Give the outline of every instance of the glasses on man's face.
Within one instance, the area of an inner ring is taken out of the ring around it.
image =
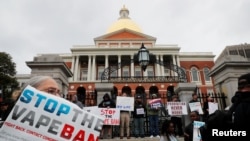
[[[49,88],[42,91],[46,92],[50,94],[57,95],[60,93],[60,92],[61,91],[55,88]]]

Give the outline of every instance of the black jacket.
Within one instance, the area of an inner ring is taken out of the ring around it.
[[[101,103],[97,106],[100,108],[108,108],[106,107],[112,108],[116,108],[116,105],[114,101],[110,98],[109,94],[106,93],[103,97],[103,101],[101,101]]]
[[[230,110],[234,112],[234,128],[237,130],[246,130],[250,131],[250,92],[236,92],[235,96],[233,98],[232,96],[232,101],[233,105],[231,106]]]
[[[133,116],[135,118],[143,118],[146,113],[146,109],[145,105],[141,102],[137,102],[136,100],[134,107]],[[139,114],[137,113],[137,109],[141,109],[139,108],[143,108],[144,112],[144,114]]]

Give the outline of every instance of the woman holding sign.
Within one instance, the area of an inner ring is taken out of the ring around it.
[[[108,93],[106,93],[103,97],[103,99],[99,105],[97,106],[100,108],[115,108],[116,106],[115,102],[113,101]],[[112,126],[110,125],[103,125],[103,127],[101,131],[100,138],[101,139],[103,139],[104,133],[107,129],[108,132],[108,138],[111,138],[112,128]]]

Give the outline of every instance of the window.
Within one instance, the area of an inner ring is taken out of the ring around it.
[[[129,77],[130,76],[129,73],[129,67],[128,66],[124,66],[122,70],[122,76],[125,77]]]
[[[209,68],[205,68],[203,69],[205,81],[211,81],[211,80],[208,74],[209,74]]]
[[[148,66],[147,69],[147,73],[149,74],[146,74],[150,77],[154,77],[154,75],[153,66]]]
[[[207,88],[207,93],[209,94],[213,94],[214,92],[212,88]]]
[[[98,69],[98,77],[97,75],[99,81],[100,80],[101,80],[102,73],[104,72],[104,66],[99,66]]]
[[[170,76],[170,70],[169,69],[164,67],[164,76]]]
[[[197,68],[193,67],[191,69],[191,81],[195,82],[200,81],[199,76],[199,72]]]
[[[135,69],[135,74],[133,75],[137,76],[141,76],[141,67],[140,66],[136,66]]]
[[[88,72],[87,68],[82,68],[81,71],[81,80],[85,80],[86,81],[87,80]]]
[[[110,72],[110,77],[117,77],[118,75],[117,76],[118,71],[116,70],[112,72]],[[111,68],[116,68],[116,66],[111,66]]]

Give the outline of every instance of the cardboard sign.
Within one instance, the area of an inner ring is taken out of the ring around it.
[[[187,115],[187,107],[186,102],[167,102],[167,108],[169,115]]]
[[[191,102],[193,103],[189,103],[190,112],[191,111],[197,111],[200,113],[198,114],[203,114],[203,109],[202,111],[201,103],[199,102]]]
[[[137,115],[144,115],[145,114],[144,109],[145,108],[137,108],[136,111]]]
[[[129,97],[117,96],[116,108],[120,110],[127,111],[134,111],[134,97]]]
[[[200,141],[201,139],[201,134],[199,128],[204,125],[205,125],[205,122],[195,121],[194,121],[193,125],[194,123],[193,130],[193,141]]]
[[[218,111],[218,103],[212,102],[208,102],[208,108],[209,106],[208,110],[209,108],[209,114],[211,114],[215,112],[217,109]]]
[[[62,98],[37,90],[31,86],[27,86],[23,91],[20,97],[10,113],[8,117],[0,130],[0,140],[11,141],[15,140],[30,141],[41,141],[39,140],[56,141],[68,140],[70,141],[74,140],[89,141],[97,141],[99,135],[102,128],[104,119],[101,117],[93,114],[81,109],[73,103]]]
[[[162,107],[162,103],[160,98],[156,99],[153,99],[148,101],[149,104],[151,109],[157,109]]]
[[[87,111],[92,113],[103,117],[104,119],[104,125],[120,125],[120,110],[119,110],[115,108],[98,108],[97,106],[93,106],[91,107],[84,107],[84,110],[88,110]]]

